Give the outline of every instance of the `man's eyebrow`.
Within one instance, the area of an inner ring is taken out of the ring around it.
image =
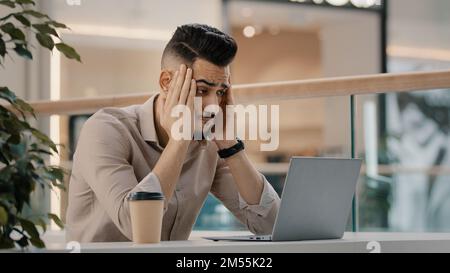
[[[230,86],[229,84],[223,83],[216,83],[210,82],[204,79],[200,79],[196,80],[196,83],[203,83],[208,85],[209,86],[213,87],[220,86],[224,88],[229,88]]]

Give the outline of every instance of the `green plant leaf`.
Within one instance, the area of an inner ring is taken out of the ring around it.
[[[75,59],[81,62],[81,59],[79,55],[74,48],[71,47],[66,44],[62,43],[59,43],[55,44],[56,48],[61,52],[68,58],[71,59]]]
[[[3,122],[5,128],[3,129],[11,135],[19,135],[20,137],[20,134],[23,128],[21,122],[16,118],[10,118],[8,119],[4,119]],[[7,142],[10,143],[10,141]]]
[[[11,159],[8,155],[8,154],[1,150],[0,151],[0,162],[1,162],[6,165],[9,165],[11,160]]]
[[[36,36],[37,39],[40,44],[44,47],[50,49],[48,50],[52,50],[54,46],[54,42],[50,35],[46,35],[48,34],[37,33]]]
[[[16,4],[17,3],[21,5],[26,5],[28,4],[35,5],[34,1],[30,0],[16,0]]]
[[[40,185],[42,189],[49,188],[51,187],[51,184],[47,181],[41,177],[41,174],[38,174],[34,173],[33,175],[36,182]]]
[[[20,225],[21,225],[24,230],[25,231],[26,231],[31,238],[39,238],[39,233],[34,223],[28,220],[23,218],[19,218]]]
[[[25,40],[25,35],[21,30],[17,28],[10,22],[7,23],[2,25],[1,24],[0,28],[2,31],[10,35],[11,37],[11,39],[18,40]]]
[[[21,99],[17,98],[16,99],[16,104],[19,109],[30,114],[35,118],[36,118],[34,110],[30,105]]]
[[[24,16],[20,14],[13,14],[13,17],[24,25],[28,27],[32,26],[31,25],[31,22]]]
[[[30,237],[30,241],[32,245],[38,248],[45,248],[45,244],[40,238],[36,237],[32,237],[31,239]]]
[[[48,217],[55,222],[56,225],[61,228],[64,228],[64,224],[63,223],[57,215],[50,213],[48,213]]]
[[[0,181],[8,181],[12,178],[11,177],[13,171],[11,166],[8,166],[4,167],[4,168],[0,170]]]
[[[43,173],[42,176],[42,177],[48,181],[51,181],[52,186],[58,188],[62,190],[66,190],[65,186],[63,182],[64,176],[64,171],[58,167],[52,167],[48,168],[45,168]]]
[[[14,29],[14,30],[8,33],[11,37],[14,40],[25,41],[25,34],[22,32],[23,31],[17,28]]]
[[[34,161],[34,163],[39,165],[39,167],[45,165],[45,162],[42,157],[35,155],[36,154],[31,154],[30,157],[30,159]],[[49,154],[51,154],[50,152]]]
[[[24,111],[28,112],[28,110],[25,102],[15,97],[15,94],[8,89],[4,89],[5,93],[0,90],[0,99],[3,99],[7,101],[21,114],[23,119],[26,120],[26,117]],[[4,115],[9,117],[4,119],[4,122],[10,122],[12,121],[21,123],[20,122],[15,114],[11,111],[2,106],[0,106],[0,111],[1,111],[7,115]],[[26,129],[28,129],[28,123],[24,122],[22,122],[20,127],[22,127]],[[35,117],[34,113],[34,109],[30,113]],[[25,103],[25,105],[22,104]]]
[[[55,166],[48,166],[45,160],[52,151],[58,153],[57,146],[47,135],[31,126],[25,117],[30,113],[35,117],[33,108],[23,100],[19,98],[7,87],[0,87],[0,147],[0,248],[9,248],[17,246],[26,247],[31,244],[36,247],[46,247],[40,236],[40,231],[46,231],[47,223],[46,218],[34,217],[28,218],[20,215],[24,207],[30,203],[30,193],[37,184],[45,188],[57,187],[64,189],[64,181],[65,173],[63,169]],[[48,16],[29,7],[36,4],[34,0],[0,0],[0,5],[24,9],[21,11],[10,13],[0,19],[0,65],[3,65],[4,57],[14,51],[21,57],[32,59],[31,45],[28,40],[29,36],[27,30],[35,34],[40,46],[51,50],[55,48],[69,59],[75,59],[81,62],[81,58],[74,48],[64,43],[59,39],[59,43],[55,46],[54,37],[58,37],[57,29],[69,29],[66,25],[53,20]],[[54,214],[47,214],[48,218],[63,229],[64,223]],[[9,238],[11,231],[21,234],[18,238]],[[9,41],[13,45],[9,47]],[[10,103],[5,105],[3,101]]]
[[[68,29],[70,28],[65,25],[65,24],[57,22],[58,21],[49,20],[51,21],[47,21],[44,23],[51,25],[52,25],[57,28],[61,28]]]
[[[15,100],[16,99],[16,95],[7,87],[0,87],[0,98],[2,98],[6,100],[12,104]]]
[[[3,226],[7,224],[8,222],[8,214],[4,207],[0,206],[0,226]]]
[[[14,51],[20,56],[31,60],[33,57],[31,52],[22,45],[18,44],[15,45]]]
[[[12,134],[8,139],[8,143],[15,145],[19,144],[21,139],[20,134]],[[13,149],[10,149],[10,155],[12,155],[13,151]]]
[[[8,237],[0,236],[0,249],[7,249],[14,248],[15,244],[14,246],[14,241],[10,238]]]
[[[20,13],[24,14],[27,14],[32,16],[36,18],[49,18],[48,16],[42,13],[38,12],[34,10],[25,10]]]
[[[4,57],[5,56],[7,52],[6,49],[6,45],[3,39],[2,40],[2,36],[0,33],[0,56]]]
[[[37,30],[42,34],[49,34],[53,35],[57,37],[59,37],[57,33],[54,28],[51,27],[47,24],[33,24],[32,27],[33,27]]]
[[[51,180],[56,180],[63,181],[64,177],[64,171],[57,167],[50,167],[48,168],[47,168],[46,172]]]
[[[44,233],[46,232],[47,226],[47,225],[43,219],[39,218],[36,218],[38,219],[34,219],[36,220],[34,221],[36,225],[38,225],[42,228]]]
[[[1,18],[0,17],[0,21],[4,21],[13,16],[14,14],[15,13],[10,13],[12,14],[9,14]]]
[[[19,122],[24,130],[31,130],[32,127],[30,125],[27,121],[23,121],[19,120],[18,122]]]
[[[9,23],[6,23],[0,26],[0,28],[3,32],[7,33],[10,32],[15,29],[14,23],[13,25],[11,22],[7,22]]]
[[[53,153],[47,150],[41,149],[31,149],[30,152],[42,153],[45,154],[49,155],[53,155]]]
[[[0,5],[2,5],[7,6],[11,8],[15,8],[15,3],[12,1],[6,0],[2,0],[1,2],[0,0]]]
[[[43,143],[49,146],[54,152],[58,153],[58,151],[56,145],[50,139],[50,138],[38,130],[33,128],[32,127],[31,131],[33,135],[37,138]]]

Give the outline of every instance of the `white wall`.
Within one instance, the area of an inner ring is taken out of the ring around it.
[[[380,69],[379,28],[379,22],[378,18],[375,14],[361,13],[349,15],[349,21],[336,24],[326,24],[321,28],[322,48],[322,69],[324,77],[372,74],[379,73]],[[325,126],[325,144],[338,147],[346,147],[344,154],[351,156],[350,127],[350,97],[334,97],[325,99],[325,108],[326,113]],[[362,104],[364,100],[373,99],[374,96],[357,96],[356,129],[359,150],[361,150],[363,143],[361,142],[363,133],[362,114]]]
[[[241,26],[250,25],[261,27],[288,29],[300,31],[308,30],[320,33],[320,77],[329,77],[379,73],[380,69],[380,59],[379,20],[377,15],[370,12],[333,9],[307,6],[298,4],[256,3],[252,1],[231,1],[228,10],[230,23]],[[323,111],[323,124],[319,124],[324,128],[322,143],[326,152],[330,150],[339,154],[350,156],[350,110],[349,97],[335,97],[331,98],[313,100]],[[362,127],[359,123],[357,135],[362,136]],[[272,52],[283,51],[282,47],[274,48]],[[300,76],[291,80],[304,78]],[[268,54],[276,54],[269,51]],[[299,51],[303,47],[299,46]],[[364,99],[369,98],[365,95]]]
[[[61,20],[68,24],[99,25],[119,26],[130,28],[147,28],[173,31],[176,26],[188,23],[206,23],[215,25],[220,27],[222,23],[221,12],[221,0],[191,0],[187,1],[183,0],[130,0],[126,1],[120,0],[81,0],[80,6],[73,6],[67,5],[66,1],[42,0],[48,8],[49,14],[56,19]]]
[[[63,39],[73,45],[112,45],[116,44],[122,47],[132,47],[141,43],[143,39],[125,39],[112,41],[107,37],[79,36],[74,38],[78,26],[88,25],[95,31],[95,27],[107,26],[117,26],[126,31],[138,29],[147,30],[157,30],[169,37],[178,25],[193,22],[206,23],[221,27],[222,23],[221,0],[197,0],[185,1],[181,0],[159,1],[135,0],[131,1],[111,0],[81,0],[81,6],[71,6],[66,3],[69,1],[39,0],[36,7],[53,18],[74,27],[72,32]],[[50,98],[49,52],[35,50],[33,62],[26,61],[16,56],[12,60],[6,59],[5,69],[1,68],[0,79],[0,84],[9,86],[18,95],[28,100],[46,99]],[[147,47],[155,43],[157,48],[161,48],[162,43],[157,41],[146,41]],[[8,9],[0,7],[2,14]]]
[[[389,29],[389,43],[392,45],[402,45],[429,48],[433,48],[450,49],[450,1],[446,0],[391,0],[389,3],[389,18],[390,22]]]

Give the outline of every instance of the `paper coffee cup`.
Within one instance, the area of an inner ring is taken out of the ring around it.
[[[140,244],[147,243],[160,243],[164,203],[164,197],[162,193],[156,192],[134,192],[128,197],[130,210],[133,242]]]

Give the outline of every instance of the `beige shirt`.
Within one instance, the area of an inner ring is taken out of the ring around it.
[[[156,133],[153,108],[156,95],[142,105],[135,105],[124,108],[105,108],[94,114],[83,126],[77,146],[69,186],[69,202],[66,219],[67,240],[83,242],[116,241],[128,241],[132,239],[128,195],[133,191],[161,191],[160,182],[152,170],[159,158],[163,149],[159,144]],[[264,177],[264,187],[260,202],[256,205],[248,205],[239,193],[229,169],[224,160],[218,157],[216,145],[212,142],[192,142],[189,147],[176,188],[170,200],[165,200],[164,213],[162,225],[161,240],[187,240],[201,208],[209,192],[216,196],[253,234],[270,234],[272,230],[280,202],[278,195]]]

